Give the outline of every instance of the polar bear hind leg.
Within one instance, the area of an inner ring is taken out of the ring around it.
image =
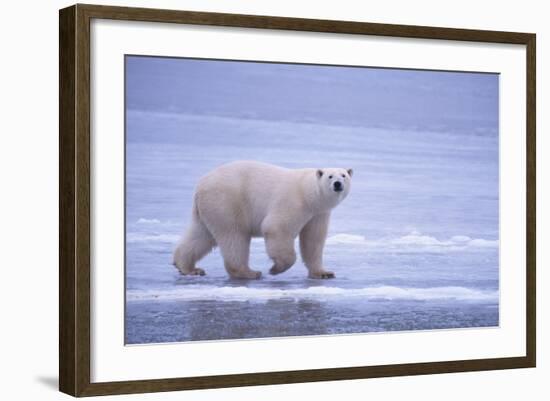
[[[251,237],[238,233],[234,232],[230,235],[223,234],[219,239],[218,244],[224,260],[224,264],[227,271],[231,278],[236,279],[259,279],[261,276],[261,272],[250,269],[249,264],[249,257]]]
[[[183,275],[205,275],[205,271],[195,266],[196,262],[201,259],[213,249],[216,243],[212,235],[197,216],[193,216],[192,222],[186,234],[178,245],[174,253],[173,263]]]
[[[236,279],[257,279],[261,277],[261,272],[250,269],[249,264],[249,257],[251,237],[242,220],[243,213],[242,205],[233,199],[236,195],[231,193],[224,195],[218,191],[202,190],[197,194],[197,213],[204,225],[209,231],[220,250],[224,261],[225,268],[230,277]]]

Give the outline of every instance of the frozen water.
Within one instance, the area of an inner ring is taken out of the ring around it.
[[[483,74],[208,61],[127,56],[126,167],[126,342],[138,343],[426,329],[498,326],[499,256],[498,74]],[[250,266],[265,273],[260,281],[243,282],[228,279],[217,249],[198,264],[208,272],[204,277],[181,277],[171,264],[172,250],[189,221],[194,186],[198,178],[222,163],[247,158],[292,168],[338,166],[355,169],[350,196],[333,212],[325,252],[325,266],[336,273],[335,280],[309,280],[301,261],[279,277],[266,274],[271,265],[261,239],[252,240]]]

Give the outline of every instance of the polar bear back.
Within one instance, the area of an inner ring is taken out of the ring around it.
[[[301,209],[308,192],[315,191],[315,169],[288,169],[268,164],[252,161],[239,161],[220,166],[199,180],[196,190],[195,200],[200,215],[215,219],[217,224],[224,220],[228,225],[233,225],[235,230],[245,230],[255,236],[261,236],[261,224],[268,215],[279,214],[285,214],[292,210]]]

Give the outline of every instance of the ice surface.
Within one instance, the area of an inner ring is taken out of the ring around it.
[[[498,325],[499,258],[498,187],[498,75],[482,74],[325,67],[127,57],[126,170],[126,339],[128,343],[297,335]],[[266,274],[271,265],[262,238],[252,240],[250,266],[265,273],[261,281],[245,283],[228,280],[218,249],[199,263],[208,275],[203,277],[181,277],[171,264],[173,248],[189,222],[194,185],[201,176],[222,163],[246,158],[293,168],[335,166],[355,169],[350,196],[333,212],[324,257],[326,267],[337,274],[333,281],[308,280],[302,261],[279,277]]]

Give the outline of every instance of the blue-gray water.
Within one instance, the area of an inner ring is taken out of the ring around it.
[[[495,326],[499,324],[498,195],[498,75],[189,60],[140,57],[126,57],[126,296],[126,343],[141,343],[450,328]],[[266,274],[271,264],[265,252],[262,238],[252,240],[250,266],[265,273],[260,281],[229,280],[217,249],[198,264],[208,272],[204,277],[182,277],[171,264],[172,250],[189,221],[193,190],[198,178],[222,163],[241,159],[258,160],[292,168],[337,166],[355,169],[351,194],[333,213],[324,255],[326,267],[337,274],[334,280],[310,280],[301,261],[279,277]]]

